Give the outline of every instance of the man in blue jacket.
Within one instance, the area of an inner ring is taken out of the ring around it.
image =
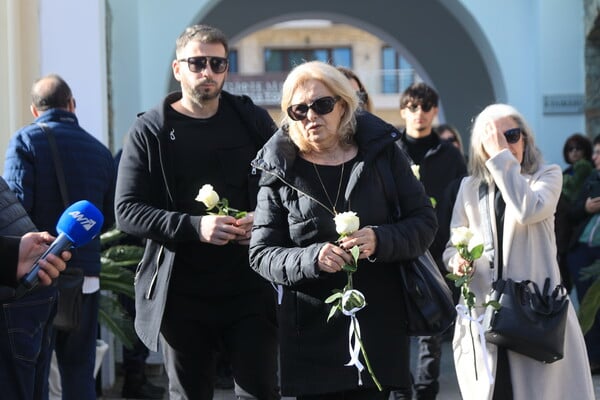
[[[111,152],[99,141],[79,126],[75,111],[75,100],[67,83],[58,75],[52,74],[35,81],[32,87],[32,100],[31,111],[35,119],[34,123],[21,129],[12,137],[7,150],[4,172],[4,177],[21,202],[37,228],[56,235],[55,225],[65,208],[65,202],[70,204],[85,199],[94,204],[104,215],[104,228],[114,225],[114,189],[116,177],[116,168]],[[67,268],[81,268],[84,273],[82,320],[78,329],[68,332],[54,331],[52,336],[61,375],[63,399],[96,399],[94,369],[98,324],[100,256],[100,239],[96,238],[89,243],[75,250]],[[49,131],[55,138],[59,158],[63,166],[68,198],[63,200],[60,192],[48,135]]]

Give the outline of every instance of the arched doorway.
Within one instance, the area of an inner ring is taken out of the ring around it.
[[[283,21],[306,19],[326,19],[336,22],[349,24],[370,32],[380,37],[392,46],[403,49],[413,57],[413,65],[419,69],[419,74],[439,92],[443,103],[445,119],[459,128],[461,132],[467,133],[473,116],[488,104],[506,99],[505,88],[498,64],[477,23],[458,0],[451,0],[444,2],[391,2],[384,0],[347,0],[342,3],[317,0],[306,0],[302,2],[285,2],[278,0],[253,0],[250,7],[246,0],[228,0],[215,2],[214,6],[203,9],[195,19],[195,23],[205,23],[219,27],[233,41],[253,32]]]

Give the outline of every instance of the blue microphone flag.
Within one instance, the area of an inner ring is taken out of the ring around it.
[[[65,210],[61,216],[56,226],[57,233],[66,235],[73,247],[79,247],[87,243],[100,233],[104,220],[103,215],[99,209],[95,207],[92,203],[86,200],[82,200],[74,203]]]
[[[39,280],[37,275],[40,269],[39,260],[44,259],[50,254],[59,255],[64,251],[70,248],[83,246],[100,233],[104,221],[104,217],[100,210],[87,200],[82,200],[74,203],[65,210],[60,217],[56,227],[58,235],[46,251],[38,258],[29,272],[22,277],[16,291],[16,296],[20,297],[30,290],[37,286]]]

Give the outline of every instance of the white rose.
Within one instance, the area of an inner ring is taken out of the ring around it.
[[[459,227],[451,229],[451,242],[454,246],[463,245],[468,245],[470,241],[474,234],[466,227]]]
[[[358,217],[355,212],[349,211],[348,212],[340,213],[335,216],[334,219],[336,226],[336,231],[341,235],[349,235],[359,229],[360,222]]]
[[[413,173],[418,180],[420,180],[420,166],[416,164],[412,164],[411,167],[411,169]]]
[[[220,199],[216,191],[213,190],[213,186],[209,184],[203,185],[195,199],[196,201],[204,203],[208,210],[214,208],[218,203]]]
[[[483,244],[483,240],[479,235],[473,234],[468,243],[468,247],[467,248],[470,253],[475,247],[476,247]]]

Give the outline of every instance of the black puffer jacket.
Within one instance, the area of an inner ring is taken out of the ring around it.
[[[0,177],[0,236],[10,236],[19,237],[28,232],[38,231],[20,202],[7,184],[5,180]],[[0,248],[2,249],[3,265],[0,269],[0,285],[8,285],[14,287],[17,285],[16,272],[19,242],[16,242],[16,246],[12,246],[12,241],[7,239],[0,244]],[[0,297],[6,296],[6,291],[0,289]]]
[[[28,232],[37,231],[36,227],[31,220],[26,211],[14,193],[7,184],[5,180],[0,177],[0,235],[21,236]]]
[[[295,395],[334,392],[357,388],[357,370],[343,365],[349,361],[348,346],[349,318],[340,314],[326,322],[330,307],[323,302],[335,289],[342,289],[346,282],[346,273],[322,274],[317,267],[317,257],[322,246],[338,238],[332,216],[305,191],[305,183],[296,177],[294,166],[298,151],[284,130],[279,130],[253,161],[253,166],[263,171],[250,248],[251,267],[268,280],[284,286],[280,314],[282,395]],[[434,211],[422,185],[415,179],[405,155],[394,143],[398,134],[396,128],[369,114],[359,114],[355,139],[359,149],[344,196],[349,210],[357,212],[362,226],[374,225],[377,238],[376,263],[360,260],[358,270],[354,275],[354,286],[365,295],[368,306],[357,314],[365,346],[376,376],[385,387],[402,387],[410,385],[408,347],[398,271],[398,262],[422,254],[432,242],[437,226]],[[381,158],[392,169],[398,194],[404,219],[397,223],[392,223],[385,192],[375,163]],[[374,386],[366,370],[362,375],[365,386]]]

